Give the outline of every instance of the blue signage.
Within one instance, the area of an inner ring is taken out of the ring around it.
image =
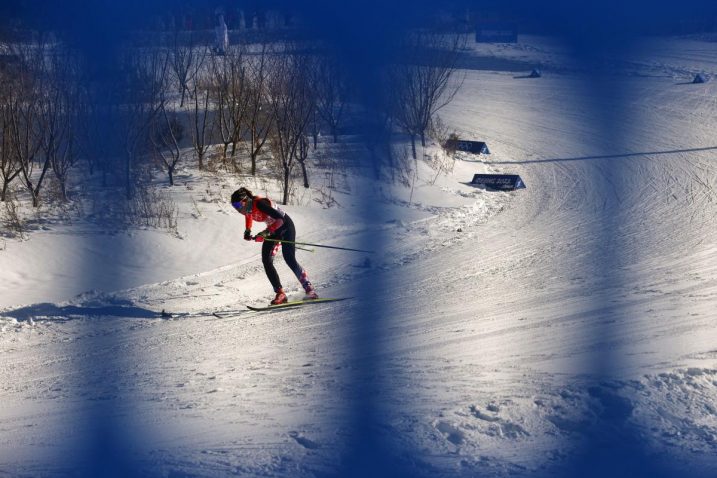
[[[502,190],[512,190],[526,188],[525,184],[519,175],[484,174],[475,174],[470,184],[475,185],[481,185],[491,189]]]
[[[446,145],[453,148],[457,151],[462,151],[469,152],[475,154],[491,154],[485,142],[472,141],[466,140],[448,140]]]

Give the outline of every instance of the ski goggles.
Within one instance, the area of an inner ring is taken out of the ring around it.
[[[236,202],[232,203],[232,205],[237,211],[241,211],[248,208],[249,201],[245,199],[245,201]]]

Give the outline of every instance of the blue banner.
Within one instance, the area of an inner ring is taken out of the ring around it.
[[[475,174],[470,184],[475,185],[481,185],[491,189],[502,190],[512,190],[526,188],[525,184],[519,175],[484,174]]]
[[[457,151],[462,151],[469,152],[475,154],[490,154],[489,150],[486,143],[484,142],[465,140],[447,140],[447,146],[452,147]]]

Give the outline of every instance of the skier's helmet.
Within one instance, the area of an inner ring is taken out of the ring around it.
[[[232,200],[231,198],[232,205],[237,211],[241,212],[246,209],[248,210],[250,204],[254,196],[247,188],[238,188],[232,195]]]
[[[231,198],[231,202],[234,207],[237,208],[241,207],[242,203],[246,202],[248,200],[253,198],[253,195],[251,191],[244,187],[241,187],[232,194]]]

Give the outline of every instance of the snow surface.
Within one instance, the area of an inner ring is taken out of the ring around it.
[[[466,138],[488,142],[491,156],[460,155],[451,174],[439,176],[420,160],[415,188],[373,180],[368,171],[336,172],[335,207],[323,207],[329,176],[315,174],[313,192],[298,191],[295,203],[284,208],[296,222],[300,241],[358,248],[384,238],[386,249],[372,255],[325,249],[298,254],[321,296],[352,296],[351,301],[269,313],[248,312],[243,305],[268,301],[272,294],[261,265],[258,246],[241,240],[243,222],[227,202],[236,184],[187,169],[171,193],[180,208],[178,234],[141,230],[110,235],[82,224],[56,225],[32,233],[27,241],[7,240],[0,254],[0,477],[72,474],[67,459],[118,442],[115,453],[139,459],[145,472],[161,476],[317,476],[338,470],[350,437],[348,401],[353,370],[365,359],[380,364],[371,377],[384,386],[382,434],[410,458],[416,476],[466,476],[553,475],[566,468],[588,437],[585,430],[611,410],[611,420],[631,425],[651,458],[679,467],[686,476],[717,476],[717,163],[717,83],[688,84],[695,73],[717,74],[717,43],[672,39],[633,50],[597,81],[568,60],[564,48],[540,37],[522,37],[519,45],[474,45],[471,55],[524,62],[526,75],[539,64],[544,77],[527,80],[514,70],[466,69],[462,90],[440,116]],[[468,185],[473,173],[520,173],[528,188],[513,192],[488,191]],[[379,311],[384,320],[364,356],[346,346],[363,333],[360,321],[346,319],[353,311]],[[298,285],[280,259],[276,267],[292,295],[300,296]],[[322,142],[325,155],[362,149],[349,141],[341,147]],[[381,209],[371,220],[356,220],[364,207]],[[236,312],[220,319],[210,314],[215,310]],[[171,319],[157,316],[162,309],[175,313]],[[425,154],[440,154],[434,145]]]

